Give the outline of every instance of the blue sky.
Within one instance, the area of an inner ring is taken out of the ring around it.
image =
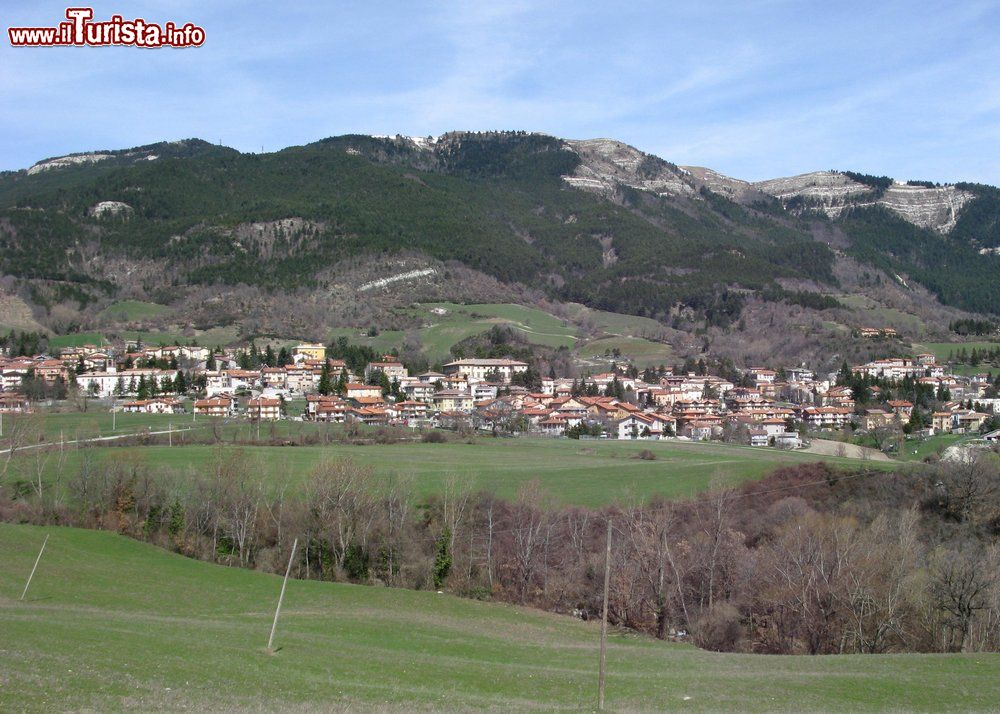
[[[0,52],[0,169],[24,168],[42,157],[195,136],[248,151],[273,150],[343,133],[434,135],[453,129],[526,129],[571,138],[613,137],[680,164],[703,165],[751,181],[833,167],[935,181],[971,180],[1000,184],[1000,2],[646,2],[624,3],[551,2],[443,3],[403,2],[101,1],[93,4],[97,20],[116,14],[154,21],[196,22],[207,30],[205,46],[187,50],[112,48],[12,49],[6,37],[6,27],[56,24],[64,16],[65,2],[5,0],[0,14],[4,31]]]

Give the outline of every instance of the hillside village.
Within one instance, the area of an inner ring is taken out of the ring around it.
[[[800,448],[808,434],[866,435],[870,443],[885,451],[897,449],[903,436],[922,438],[944,433],[980,434],[989,442],[1000,438],[1000,377],[987,373],[968,376],[953,374],[931,354],[876,360],[820,375],[807,368],[752,367],[725,378],[712,373],[702,360],[692,369],[665,366],[640,372],[628,364],[614,364],[612,371],[576,377],[540,376],[531,362],[506,358],[472,358],[449,361],[436,370],[414,374],[392,353],[358,366],[329,356],[327,345],[306,342],[276,352],[230,348],[213,350],[195,345],[146,346],[133,342],[116,345],[65,347],[56,355],[0,356],[0,412],[25,413],[37,409],[40,402],[63,399],[94,400],[110,411],[258,421],[294,420],[419,428],[470,429],[494,434],[629,440],[719,440],[761,447]]]

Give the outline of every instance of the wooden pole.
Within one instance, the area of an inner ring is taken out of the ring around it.
[[[20,598],[18,599],[23,601],[37,568],[46,545],[50,535],[47,534],[44,540],[39,552],[24,589]]]
[[[289,576],[297,545],[297,538],[293,541],[293,546],[286,570],[271,630],[267,647],[268,651],[273,651],[272,647],[276,629]]]
[[[605,700],[605,684],[606,650],[610,569],[611,549],[611,521],[609,517],[607,524],[606,547],[606,554],[603,597],[601,631],[598,694],[598,709],[603,711]]]

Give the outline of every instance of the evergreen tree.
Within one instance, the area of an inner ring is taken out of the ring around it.
[[[318,390],[319,394],[324,395],[332,394],[334,390],[334,386],[331,378],[329,365],[328,363],[324,363],[318,385]]]

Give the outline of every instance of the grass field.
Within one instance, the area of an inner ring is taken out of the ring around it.
[[[75,347],[90,344],[100,346],[102,343],[103,337],[100,333],[88,332],[86,333],[76,333],[64,335],[57,335],[49,337],[49,347],[50,351],[55,352],[64,347]]]
[[[609,335],[628,336],[657,336],[663,333],[666,329],[665,325],[651,318],[621,314],[592,309],[577,303],[571,303],[570,307],[574,310],[572,314],[574,320],[588,323]]]
[[[908,440],[904,442],[903,453],[892,456],[903,461],[919,461],[950,446],[971,438],[969,435],[949,434],[939,434],[920,441],[914,440]]]
[[[99,313],[99,317],[106,319],[129,321],[146,319],[156,317],[171,312],[171,308],[159,304],[134,300],[122,300],[112,304]]]
[[[106,532],[0,525],[0,711],[122,710],[342,710],[595,709],[598,626],[562,616],[425,592],[303,581],[290,581],[272,655],[264,652],[281,578],[193,561]],[[719,654],[613,631],[608,644],[607,704],[609,710],[776,711],[993,711],[1000,698],[1000,655],[766,656]],[[17,601],[45,533],[51,537],[26,601]]]
[[[418,316],[429,326],[419,329],[420,338],[430,356],[435,357],[447,356],[452,345],[469,337],[486,332],[495,325],[504,325],[512,328],[531,344],[549,347],[573,347],[577,340],[575,327],[544,311],[515,304],[481,304],[463,305],[452,303],[428,303],[419,305]],[[448,310],[444,315],[433,314],[433,309]]]
[[[118,412],[114,417],[106,407],[97,407],[84,412],[64,412],[25,416],[15,415],[5,415],[4,437],[0,439],[0,445],[6,444],[12,427],[20,420],[31,422],[44,434],[46,441],[55,442],[62,440],[73,440],[136,433],[145,429],[156,431],[160,429],[167,429],[170,424],[178,428],[191,426],[191,414],[185,415],[138,414]]]
[[[981,341],[953,342],[939,342],[917,343],[912,346],[916,352],[927,352],[935,355],[939,362],[945,361],[950,353],[956,352],[960,349],[964,349],[969,352],[974,349],[981,350],[1000,349],[1000,341]],[[983,367],[980,371],[986,371],[987,367]]]
[[[868,324],[865,326],[878,327],[894,326],[900,327],[916,332],[922,332],[926,327],[925,323],[917,316],[892,308],[885,307],[862,295],[845,294],[835,296],[837,300],[849,307],[859,310],[867,311],[866,319]]]
[[[417,497],[441,492],[449,479],[508,498],[515,496],[521,485],[534,480],[559,503],[596,506],[613,502],[644,501],[655,494],[671,497],[691,496],[713,487],[762,477],[780,466],[821,461],[855,468],[863,462],[850,459],[720,444],[556,440],[535,438],[493,439],[486,437],[471,443],[428,444],[416,442],[394,444],[306,446],[238,446],[251,463],[253,472],[274,489],[288,482],[294,489],[304,484],[312,468],[325,459],[351,459],[361,465],[370,466],[379,480],[410,478]],[[171,468],[182,478],[192,469],[205,469],[218,454],[217,447],[209,445],[177,445],[103,447],[85,452],[99,459],[118,458],[127,455],[145,460],[151,466]],[[83,452],[72,448],[58,459],[50,459],[46,469],[60,468],[64,477],[78,472]],[[37,465],[35,452],[26,452],[11,463],[15,479],[22,469],[29,479]],[[885,469],[893,466],[892,462],[868,462],[867,467]],[[244,430],[243,438],[250,438],[254,427],[244,424],[231,428]],[[654,452],[656,460],[636,458],[644,448]]]
[[[589,341],[578,350],[578,354],[584,359],[607,356],[617,349],[621,357],[628,358],[640,368],[671,363],[673,353],[670,345],[651,341],[643,338],[631,337],[606,337]]]
[[[128,340],[140,340],[146,345],[173,344],[190,344],[193,339],[201,345],[210,347],[223,346],[235,343],[238,338],[237,328],[233,327],[219,327],[204,331],[196,331],[194,335],[186,336],[177,331],[122,331],[119,336]],[[49,339],[49,345],[50,351],[55,352],[62,348],[91,344],[95,345],[108,344],[108,340],[103,334],[95,332],[51,336]]]

